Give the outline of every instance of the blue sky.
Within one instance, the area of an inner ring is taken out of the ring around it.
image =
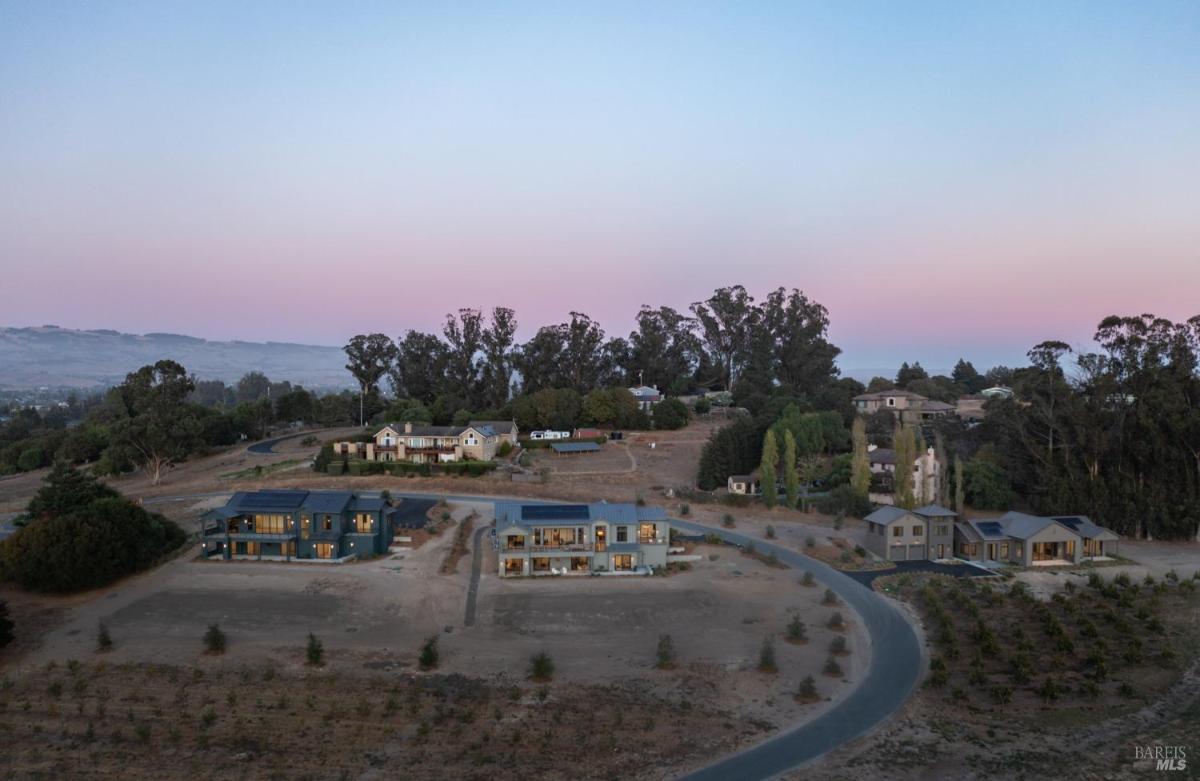
[[[580,309],[623,334],[642,303],[685,307],[718,286],[740,282],[760,296],[775,286],[798,287],[829,307],[844,366],[948,365],[961,353],[982,365],[1017,362],[1030,345],[1047,337],[1082,343],[1105,314],[1150,311],[1180,320],[1196,313],[1200,274],[1200,3],[827,3],[687,4],[111,3],[0,3],[0,251],[10,283],[0,288],[2,321],[338,344],[357,331],[435,328],[450,306],[515,306],[524,332]]]

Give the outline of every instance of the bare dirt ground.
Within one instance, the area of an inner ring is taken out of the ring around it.
[[[438,572],[456,535],[453,526],[412,549],[385,558],[339,566],[198,560],[191,549],[158,569],[94,592],[61,599],[4,591],[24,632],[20,643],[0,657],[15,693],[3,697],[9,715],[16,706],[38,727],[13,744],[13,770],[43,769],[76,776],[98,756],[98,767],[123,768],[143,742],[169,752],[201,777],[298,777],[280,754],[304,753],[290,739],[355,724],[376,742],[349,739],[365,756],[322,754],[322,767],[341,767],[362,778],[395,760],[414,778],[442,778],[430,763],[445,747],[443,735],[412,740],[423,724],[451,718],[486,721],[485,741],[471,725],[457,729],[455,745],[469,747],[489,777],[510,777],[490,764],[517,754],[523,777],[560,777],[564,767],[584,778],[619,775],[614,759],[581,763],[575,746],[586,746],[594,729],[632,745],[645,740],[654,746],[636,751],[640,777],[665,777],[824,711],[848,692],[868,665],[871,649],[851,610],[819,605],[823,588],[800,588],[798,571],[771,568],[724,546],[694,546],[703,559],[690,570],[653,578],[569,578],[510,581],[497,578],[495,552],[485,547],[475,625],[463,627],[470,555],[448,576]],[[509,684],[526,687],[516,702],[499,702],[500,721],[483,712],[390,719],[370,727],[348,709],[379,715],[390,690],[403,700],[411,688],[404,676],[416,675],[419,646],[437,635],[442,659],[436,675],[466,676],[472,686],[493,687],[485,702],[503,700]],[[222,503],[226,491],[262,485],[364,484],[398,491],[423,481],[373,478],[325,479],[277,472],[259,480],[214,480],[212,475],[291,455],[246,458],[235,452],[212,456],[177,470],[162,487],[145,487],[148,501],[157,493],[219,494],[154,505],[189,529],[204,509]],[[87,662],[88,692],[103,688],[107,716],[82,692],[69,715],[54,696],[42,696],[73,659]],[[300,693],[313,687],[315,673],[304,664],[304,645],[310,631],[325,645],[330,686],[352,692],[341,699],[318,695],[314,706],[298,707]],[[843,679],[820,674],[835,632],[825,626],[835,608],[847,618],[850,655],[841,659]],[[226,687],[197,686],[188,718],[172,723],[179,691],[193,668],[225,676]],[[529,658],[540,650],[550,654],[558,668],[543,702],[524,679]],[[573,739],[542,748],[539,759],[529,761],[509,733],[525,730],[538,741],[551,723]],[[228,651],[219,659],[202,654],[201,636],[215,622],[228,636]],[[678,656],[674,670],[654,670],[655,648],[661,634],[671,634]],[[606,704],[640,727],[629,737],[584,698]],[[801,705],[792,695],[807,674],[816,678],[820,701]],[[792,614],[807,625],[808,643],[796,646],[783,640]],[[757,671],[760,646],[773,637],[778,673]],[[116,647],[104,655],[94,651],[99,623],[107,625]],[[219,712],[219,727],[197,723],[198,701]],[[246,692],[242,704],[220,707],[225,688]],[[451,503],[456,520],[490,505]],[[452,479],[458,492],[473,491],[486,480]],[[129,703],[134,715],[113,719],[111,702]],[[164,666],[156,688],[143,677],[151,664]],[[268,723],[289,738],[271,737],[252,725]]]

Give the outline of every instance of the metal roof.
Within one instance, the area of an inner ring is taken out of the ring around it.
[[[665,522],[669,520],[665,512],[659,507],[638,506],[632,503],[615,503],[599,502],[588,504],[524,504],[517,502],[497,502],[495,515],[498,529],[510,526],[524,527],[590,524],[602,521],[612,523]]]
[[[957,514],[955,512],[938,504],[934,503],[913,510],[913,513],[925,517],[953,517]]]
[[[910,511],[894,506],[886,505],[872,512],[863,519],[866,521],[886,525],[893,523],[909,515]]]

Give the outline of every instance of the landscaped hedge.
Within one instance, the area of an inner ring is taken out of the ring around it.
[[[355,458],[344,461],[340,460],[328,465],[326,472],[333,475],[349,474],[355,476],[378,475],[411,476],[429,476],[436,474],[480,476],[498,467],[495,461],[465,461],[436,464],[416,464],[405,462],[378,462]]]

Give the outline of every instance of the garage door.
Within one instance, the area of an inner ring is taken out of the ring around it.
[[[893,561],[904,561],[906,548],[902,545],[894,545],[889,547],[889,559]]]
[[[910,545],[908,552],[908,560],[921,560],[925,558],[925,551],[923,545]]]

